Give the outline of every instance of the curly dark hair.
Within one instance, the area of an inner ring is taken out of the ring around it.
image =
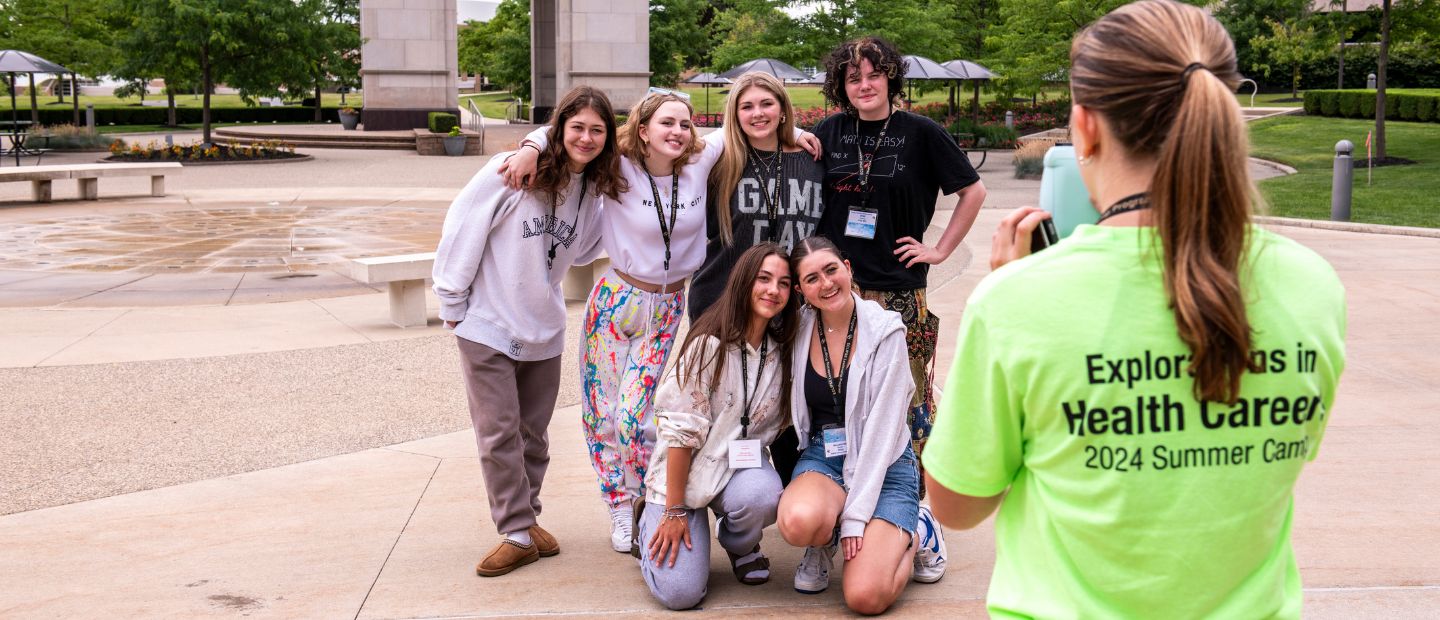
[[[825,58],[826,78],[822,91],[827,100],[838,106],[848,114],[854,115],[858,112],[845,93],[845,81],[848,71],[853,67],[858,69],[861,59],[869,60],[876,69],[887,76],[888,97],[891,105],[896,105],[904,90],[904,77],[908,69],[908,63],[895,46],[879,36],[867,36],[842,43],[833,49]]]

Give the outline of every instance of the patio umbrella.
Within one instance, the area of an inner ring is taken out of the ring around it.
[[[954,81],[960,79],[960,77],[935,61],[925,57],[916,55],[906,55],[902,58],[906,61],[906,72],[905,77],[907,81],[913,84],[914,81]],[[909,98],[913,101],[913,95]]]
[[[48,73],[60,75],[68,73],[72,75],[72,86],[74,82],[74,72],[60,65],[28,52],[13,50],[2,50],[0,54],[0,73],[9,73],[10,95],[12,106],[12,121],[18,122],[18,110],[15,100],[15,74],[20,73],[32,74],[32,117],[39,114],[34,104],[33,73]],[[78,117],[78,102],[76,108]]]
[[[984,67],[971,61],[958,59],[943,63],[943,66],[961,77],[962,81],[975,81],[973,111],[978,123],[979,99],[979,81],[988,80],[998,76]]]
[[[700,73],[684,81],[684,83],[691,84],[700,84],[704,86],[706,102],[706,116],[710,115],[709,104],[708,88],[712,85],[721,85],[733,83],[731,79],[720,77],[712,73]]]
[[[719,77],[734,79],[749,71],[758,71],[770,74],[783,81],[798,81],[810,79],[810,75],[803,72],[790,65],[778,60],[766,58],[761,58],[742,63],[719,75]]]

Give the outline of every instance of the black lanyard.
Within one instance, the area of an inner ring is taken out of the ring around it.
[[[664,269],[668,272],[671,255],[671,236],[675,226],[676,217],[678,212],[678,171],[672,173],[672,200],[670,206],[670,217],[667,225],[659,192],[654,179],[650,174],[647,166],[642,165],[650,182],[665,249]]]
[[[843,402],[841,398],[844,386],[840,380],[848,369],[850,352],[852,347],[857,325],[858,307],[852,310],[844,348],[842,352],[841,370],[840,377],[834,373],[824,329],[823,319],[819,311],[816,311],[817,327],[817,333],[820,339],[820,343],[827,384],[835,406],[843,411]]]
[[[777,149],[773,163],[773,172],[775,176],[775,182],[772,190],[767,192],[766,170],[761,167],[761,158],[752,146],[751,153],[755,171],[761,185],[761,194],[767,209],[769,225],[767,235],[767,239],[772,242],[776,240],[779,227],[778,217],[781,200],[781,189],[785,182],[783,159],[783,149]]]
[[[888,129],[889,122],[893,117],[893,110],[886,118],[876,139],[875,147],[870,154],[866,154],[861,147],[863,139],[860,129],[860,120],[857,115],[856,137],[857,155],[859,159],[859,171],[858,180],[862,193],[860,209],[866,209],[871,195],[874,189],[869,187],[869,178],[875,155],[878,154]]]
[[[559,191],[552,193],[550,216],[550,221],[546,227],[551,228],[550,234],[553,240],[548,250],[547,257],[547,269],[552,269],[558,246],[563,242],[564,237],[560,236],[566,232],[555,225],[559,199]],[[575,217],[569,228],[571,238],[576,232],[579,218],[588,184],[588,178],[582,173]]]
[[[740,347],[742,378],[742,387],[743,405],[741,421],[742,427],[742,439],[748,439],[748,426],[750,422],[750,413],[752,405],[752,396],[749,391],[748,370],[748,344],[741,342]],[[757,367],[757,378],[755,384],[755,392],[753,396],[758,397],[767,355],[769,339],[762,334],[762,344],[759,353],[760,357]]]
[[[1133,211],[1149,209],[1150,205],[1147,193],[1139,193],[1124,198],[1114,204],[1105,210],[1097,221],[1097,225],[1109,218]]]

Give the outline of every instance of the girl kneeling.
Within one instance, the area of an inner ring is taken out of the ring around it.
[[[707,593],[710,547],[707,508],[721,519],[716,536],[727,552],[737,579],[754,586],[769,580],[769,563],[758,547],[764,528],[774,523],[782,485],[763,448],[772,442],[785,422],[781,401],[787,369],[784,364],[795,321],[790,302],[791,278],[784,251],[774,243],[761,243],[741,255],[718,302],[693,325],[681,349],[675,370],[666,376],[657,396],[658,442],[647,473],[645,505],[639,522],[642,574],[653,595],[665,606],[676,611],[697,606]]]
[[[792,414],[802,453],[779,507],[779,528],[783,537],[793,545],[809,547],[794,579],[797,592],[817,593],[827,589],[837,537],[847,562],[843,585],[846,606],[861,614],[880,614],[889,608],[903,591],[911,576],[919,497],[919,475],[906,424],[906,413],[914,390],[907,355],[904,327],[900,315],[853,294],[850,265],[825,237],[810,237],[798,243],[790,260],[807,306],[801,311],[793,353]]]

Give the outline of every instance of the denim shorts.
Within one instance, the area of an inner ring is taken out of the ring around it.
[[[914,533],[917,529],[920,479],[917,459],[908,442],[904,452],[887,469],[875,509],[872,518],[880,518],[895,525],[907,533]],[[845,483],[843,472],[845,457],[825,457],[823,442],[818,431],[810,436],[807,448],[802,452],[794,470],[792,480],[807,472],[817,472],[829,477],[848,492],[850,487]]]

